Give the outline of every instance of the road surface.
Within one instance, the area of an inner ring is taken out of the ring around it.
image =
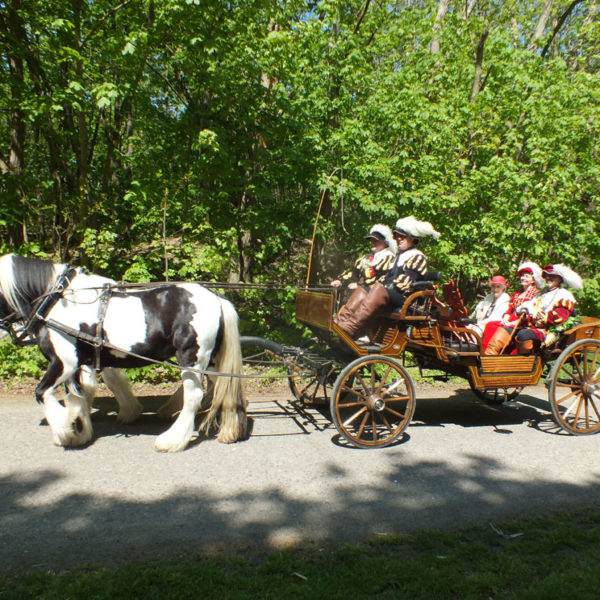
[[[35,569],[56,570],[194,553],[282,548],[296,544],[359,541],[373,536],[408,532],[424,528],[455,528],[475,523],[495,523],[506,518],[528,514],[546,514],[557,509],[600,505],[600,436],[566,436],[553,425],[543,386],[526,388],[517,401],[500,407],[483,404],[466,387],[418,387],[415,418],[401,443],[385,449],[365,450],[346,447],[327,418],[313,408],[300,414],[289,409],[287,391],[252,391],[250,399],[251,436],[244,442],[225,446],[212,439],[196,439],[184,453],[162,454],[153,451],[154,437],[166,428],[153,414],[167,392],[156,387],[145,401],[147,410],[136,425],[117,424],[112,397],[101,390],[94,416],[95,440],[84,449],[66,450],[52,445],[50,432],[30,391],[4,391],[0,396],[0,439],[3,447],[0,468],[0,553],[3,573]]]

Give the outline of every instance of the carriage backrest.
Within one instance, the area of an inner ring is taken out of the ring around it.
[[[447,283],[442,285],[442,291],[445,300],[452,310],[454,320],[468,318],[468,312],[461,295],[460,291],[456,286],[454,280],[451,280]]]
[[[296,318],[300,321],[323,329],[330,330],[332,326],[332,322],[335,292],[321,292],[309,290],[297,290],[296,297]]]

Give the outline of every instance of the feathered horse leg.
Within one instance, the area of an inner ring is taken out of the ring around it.
[[[183,405],[176,420],[171,427],[157,438],[155,445],[156,450],[164,452],[176,452],[185,449],[191,438],[194,432],[195,418],[196,414],[200,408],[203,396],[202,379],[202,375],[198,373],[184,370],[182,375],[183,381]]]
[[[121,369],[106,367],[101,372],[102,378],[110,390],[114,395],[119,407],[117,421],[121,423],[130,423],[135,421],[143,411],[143,407],[132,392],[129,380]]]
[[[43,404],[45,417],[52,431],[54,445],[69,447],[81,446],[89,442],[93,435],[93,431],[90,414],[90,406],[88,400],[79,386],[75,384],[74,377],[76,369],[70,368],[55,356],[50,362],[50,366],[35,391],[37,401]],[[57,387],[64,383],[68,390],[63,404],[55,394]]]

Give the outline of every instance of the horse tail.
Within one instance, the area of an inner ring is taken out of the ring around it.
[[[243,396],[240,375],[242,371],[242,358],[238,325],[238,315],[232,304],[225,299],[221,299],[221,308],[223,320],[223,333],[220,348],[216,357],[215,365],[217,372],[230,373],[234,376],[228,377],[223,375],[217,376],[214,388],[212,403],[202,427],[203,430],[208,430],[214,422],[218,422],[219,428],[218,440],[225,443],[232,443],[244,438],[247,430],[247,421],[246,402]]]

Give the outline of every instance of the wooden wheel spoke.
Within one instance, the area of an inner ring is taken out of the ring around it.
[[[393,433],[394,429],[394,427],[393,427],[385,416],[386,415],[382,414],[382,420],[384,424],[387,428],[390,433]]]
[[[600,421],[600,413],[596,404],[596,403],[593,398],[590,398],[589,401],[594,412],[598,421]]]
[[[365,395],[366,398],[370,395],[372,388],[372,386],[367,384],[363,378],[363,375],[357,373],[357,377],[364,391]]]
[[[372,438],[374,442],[377,442],[378,438],[377,423],[376,424],[375,413],[371,414],[371,421],[372,429],[373,433]]]
[[[387,406],[386,407],[386,411],[391,413],[402,420],[406,417],[405,413],[402,413],[395,410]]]
[[[377,394],[380,394],[383,387],[392,369],[392,365],[388,365],[387,369],[384,375],[382,376],[376,391]]]
[[[395,397],[383,398],[387,406],[387,404],[401,401],[407,401],[410,399],[409,396],[397,396]]]
[[[573,365],[572,365],[568,363],[565,363],[561,365],[559,373],[559,378],[561,374],[564,378],[565,376],[571,381],[576,378],[576,374],[575,374],[573,369]]]
[[[364,403],[367,399],[369,397],[360,392],[344,384],[342,387],[342,391],[345,391],[358,397],[359,399],[360,397]]]
[[[596,366],[598,362],[598,358],[600,353],[600,347],[596,348],[595,352],[593,354],[593,359],[590,366],[589,370],[589,374],[593,373],[592,377],[595,379],[597,375],[597,374],[600,369],[596,369]]]
[[[343,426],[346,427],[349,425],[357,418],[362,414],[367,413],[364,417],[368,418],[367,408],[363,406],[350,417],[343,422]],[[364,422],[363,425],[364,427]]]
[[[567,388],[571,389],[576,388],[574,387],[580,388],[581,386],[577,384],[569,383],[570,384],[558,382],[556,383],[556,387]]]
[[[581,396],[580,396],[577,403],[577,407],[576,412],[574,418],[574,424],[576,425],[579,420],[581,412],[581,410],[585,405],[585,399]]]
[[[580,357],[579,357],[575,354],[573,354],[572,359],[572,363],[577,371],[580,380],[584,378],[584,376],[580,363]],[[573,372],[573,376],[575,375]]]
[[[574,398],[570,405],[566,407],[565,411],[563,413],[562,417],[566,420],[580,404],[581,400],[582,399],[578,396],[578,397]]]
[[[361,438],[363,434],[365,427],[369,417],[368,413],[366,413],[363,418],[357,433],[357,437]]]
[[[557,404],[560,404],[577,394],[580,394],[581,392],[580,388],[576,389],[572,389],[570,393],[566,395],[559,399],[557,398],[556,400]]]

